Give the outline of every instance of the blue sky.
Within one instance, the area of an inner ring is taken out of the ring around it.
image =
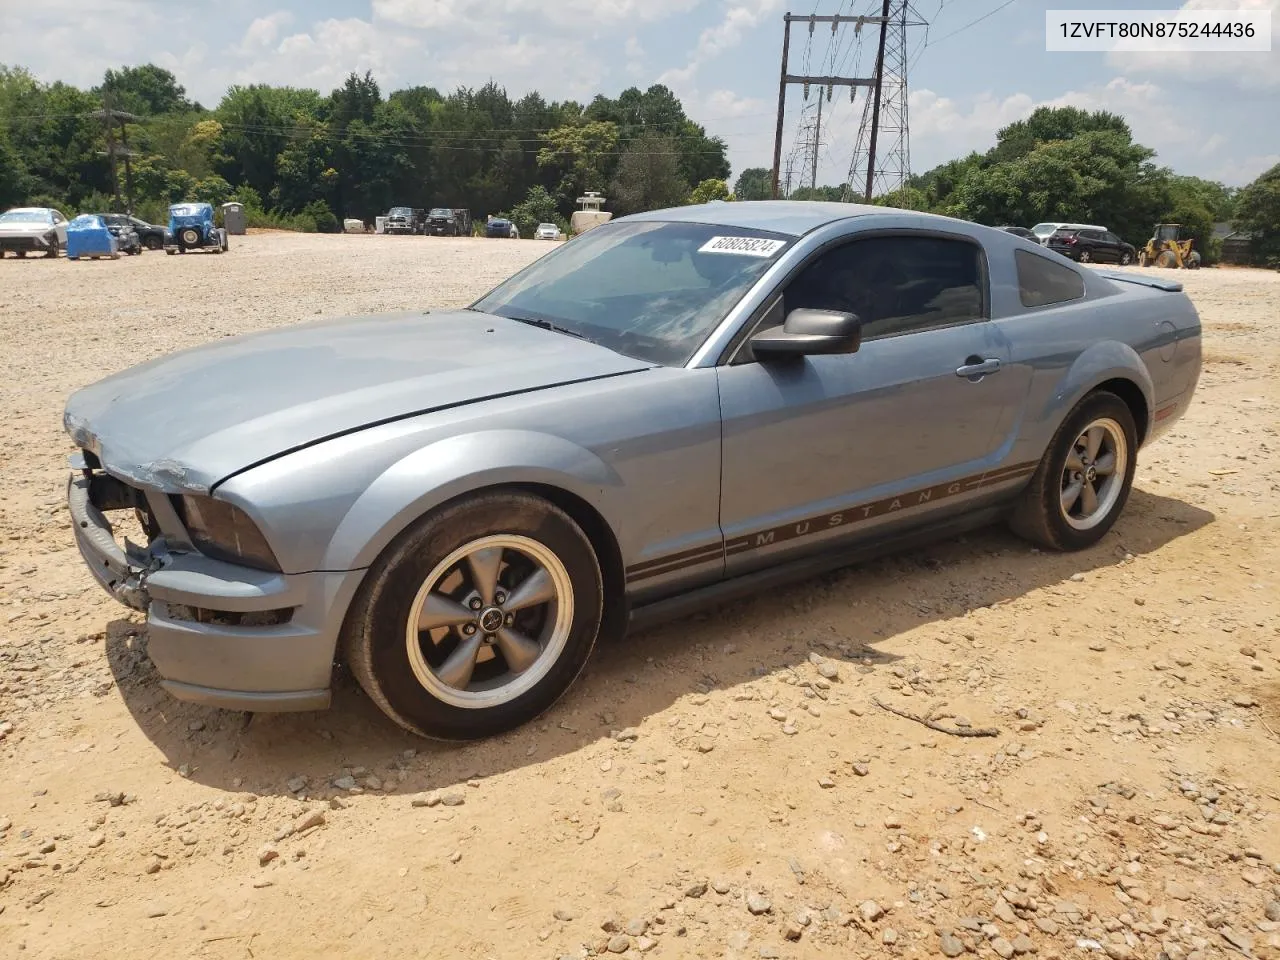
[[[371,70],[385,89],[428,83],[444,90],[496,80],[514,97],[535,88],[549,98],[586,100],[599,91],[613,96],[628,86],[665,82],[681,96],[690,115],[727,141],[734,170],[771,163],[783,13],[868,13],[880,3],[867,0],[274,0],[191,4],[157,0],[0,0],[0,63],[27,65],[41,78],[93,85],[107,66],[153,61],[174,71],[192,96],[211,107],[229,83],[267,82],[331,89],[350,71]],[[911,29],[910,109],[912,169],[918,171],[991,144],[997,129],[1045,103],[1111,110],[1126,116],[1140,141],[1158,150],[1159,161],[1180,171],[1242,185],[1280,160],[1280,0],[1073,0],[914,0],[915,11],[930,26]],[[1249,54],[1159,54],[1045,53],[1045,9],[1173,9],[1180,5],[1205,9],[1255,8],[1273,10],[1273,51]],[[845,180],[861,111],[838,93],[825,114],[819,182]],[[857,58],[846,35],[834,59],[864,76],[873,69],[873,43],[866,39]],[[813,72],[830,59],[829,32],[817,29],[809,55]],[[788,95],[787,153],[804,100],[796,87]],[[803,60],[808,30],[797,29],[791,55],[793,67]]]

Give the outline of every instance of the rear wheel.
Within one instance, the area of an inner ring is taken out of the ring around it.
[[[1133,415],[1123,400],[1108,391],[1099,391],[1085,397],[1060,426],[1010,521],[1015,532],[1034,543],[1056,550],[1079,550],[1096,544],[1111,529],[1128,499],[1136,463],[1137,438]]]
[[[163,245],[162,238],[154,235],[150,235],[145,239],[144,243],[147,249],[152,250],[159,250]]]
[[[1132,261],[1132,256],[1127,250],[1121,254],[1119,262],[1121,266],[1128,266]]]
[[[1091,261],[1091,253],[1086,249],[1079,251],[1078,260],[1081,263],[1087,263]]]
[[[500,734],[546,711],[570,686],[585,664],[600,628],[603,599],[602,575],[590,542],[574,521],[552,504],[528,494],[495,492],[471,497],[419,521],[397,539],[371,569],[344,626],[343,647],[346,661],[362,687],[386,714],[411,732],[438,739],[465,740]]]

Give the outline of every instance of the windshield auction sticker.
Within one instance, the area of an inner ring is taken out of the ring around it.
[[[707,241],[697,252],[703,253],[732,254],[766,258],[770,257],[786,244],[784,240],[748,237],[716,236]]]

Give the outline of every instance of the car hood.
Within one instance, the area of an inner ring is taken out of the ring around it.
[[[354,430],[447,407],[642,370],[652,366],[579,339],[473,310],[425,314],[420,312],[321,322],[232,338],[169,355],[132,367],[75,392],[67,402],[63,425],[79,446],[93,452],[109,472],[141,485],[172,492],[206,492],[229,475],[304,446]]]

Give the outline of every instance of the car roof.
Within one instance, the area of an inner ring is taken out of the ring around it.
[[[3,211],[6,213],[38,213],[42,212],[47,213],[52,212],[53,208],[43,207],[16,207]]]
[[[814,201],[765,200],[753,201],[714,202],[651,211],[620,218],[626,221],[654,220],[699,223],[717,226],[767,230],[794,236],[800,236],[833,222],[862,216],[881,215],[906,215],[918,218],[926,223],[953,222],[949,218],[891,207],[851,203]]]

